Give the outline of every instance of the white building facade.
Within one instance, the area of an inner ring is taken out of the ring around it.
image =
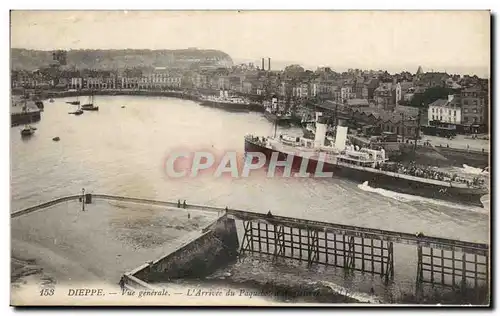
[[[450,95],[447,100],[437,100],[429,105],[428,112],[428,121],[437,121],[445,123],[454,124],[461,124],[462,118],[461,108],[458,103],[455,103],[454,96]]]

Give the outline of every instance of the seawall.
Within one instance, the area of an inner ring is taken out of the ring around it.
[[[21,113],[11,113],[11,127],[12,127],[24,124],[28,124],[37,122],[41,120],[41,115],[40,111],[29,111],[31,112]]]
[[[202,230],[201,235],[194,237],[170,252],[160,259],[144,265],[129,273],[129,274],[138,279],[147,283],[167,282],[173,279],[188,278],[199,278],[207,276],[231,262],[235,261],[238,255],[239,245],[236,228],[235,220],[224,215],[215,222]]]

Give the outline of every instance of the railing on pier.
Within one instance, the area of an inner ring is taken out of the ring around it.
[[[235,210],[228,210],[227,214],[243,221],[244,233],[241,245],[241,253],[255,253],[269,255],[274,259],[285,258],[305,261],[308,265],[319,264],[330,266],[341,267],[350,271],[356,270],[380,275],[387,281],[394,277],[394,243],[417,246],[417,288],[421,288],[422,283],[438,284],[452,287],[463,286],[472,283],[475,288],[481,283],[488,283],[488,271],[489,245],[449,239],[360,227],[301,219]]]
[[[361,227],[339,224],[302,219],[272,215],[271,217],[265,214],[238,210],[228,209],[227,213],[241,220],[248,221],[263,221],[269,223],[277,223],[289,227],[321,231],[325,231],[331,233],[356,237],[369,238],[410,245],[418,245],[451,251],[452,250],[482,255],[487,255],[489,251],[489,246],[485,244],[455,240],[437,237],[432,237],[413,234]]]
[[[70,195],[72,196],[68,196],[60,198],[55,199],[38,205],[21,210],[17,211],[11,213],[11,218],[19,217],[19,216],[31,213],[32,212],[44,209],[54,205],[73,200],[76,200],[82,198],[82,195]]]

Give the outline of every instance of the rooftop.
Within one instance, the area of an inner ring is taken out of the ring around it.
[[[439,99],[429,104],[429,106],[444,107],[456,107],[455,104],[455,103],[448,101],[450,100],[444,99]]]

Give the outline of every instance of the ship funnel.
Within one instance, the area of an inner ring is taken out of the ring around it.
[[[265,66],[265,60],[266,59],[262,58],[262,70],[264,70]]]
[[[227,99],[229,96],[228,95],[228,91],[226,90],[224,91],[224,95]]]
[[[323,113],[321,112],[316,112],[315,115],[316,113],[316,117],[315,121],[317,122],[318,121],[321,116],[322,118]]]
[[[346,145],[347,136],[347,132],[348,128],[344,126],[341,126],[337,125],[336,128],[335,147],[339,150],[341,151],[345,149]]]
[[[326,121],[323,119],[319,119],[316,123],[316,127],[314,145],[317,148],[321,148],[324,144],[326,135],[327,127]]]
[[[278,106],[278,99],[275,97],[273,97],[272,100],[272,108],[273,110],[277,110]]]
[[[220,97],[223,98],[224,96],[224,91],[222,90],[220,90]]]

